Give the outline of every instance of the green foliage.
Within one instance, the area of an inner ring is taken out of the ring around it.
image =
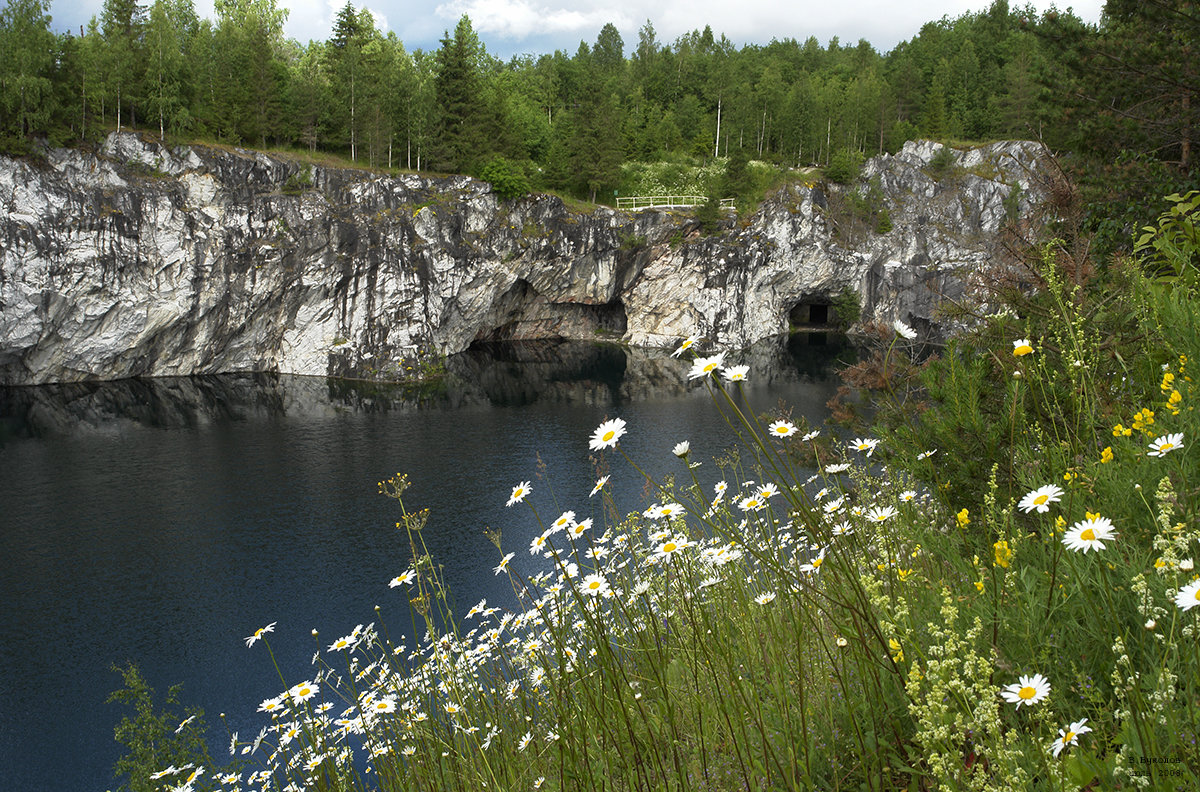
[[[296,196],[303,194],[306,191],[313,188],[312,175],[312,167],[308,166],[303,169],[289,176],[280,191],[287,195]]]
[[[954,172],[956,165],[956,158],[953,150],[948,146],[942,145],[938,150],[931,158],[927,167],[929,174],[936,180],[940,180],[946,178]]]
[[[696,208],[695,217],[703,233],[707,235],[715,234],[719,231],[722,215],[721,205],[719,196],[714,192],[710,192],[705,202]]]
[[[835,183],[842,184],[847,184],[857,178],[861,170],[863,162],[862,153],[856,150],[843,148],[838,150],[833,156],[825,172],[826,178]]]
[[[114,666],[112,670],[122,676],[123,687],[112,692],[106,701],[134,710],[124,716],[114,729],[114,738],[125,747],[125,753],[114,766],[114,774],[124,780],[118,790],[126,792],[159,792],[164,781],[152,779],[152,775],[172,765],[179,767],[186,765],[203,766],[212,771],[214,763],[205,740],[206,727],[202,710],[191,707],[181,709],[179,684],[170,688],[161,706],[155,700],[154,690],[150,687],[136,666],[131,663],[122,668]],[[179,783],[188,776],[186,771],[182,779],[168,779]]]
[[[861,298],[858,292],[852,289],[846,289],[834,296],[831,302],[833,313],[833,318],[839,327],[848,328],[858,322],[861,316]]]
[[[1165,200],[1171,204],[1170,208],[1159,216],[1157,225],[1144,227],[1134,247],[1134,253],[1141,256],[1144,265],[1156,275],[1173,279],[1194,292],[1200,282],[1200,229],[1196,226],[1200,216],[1200,191],[1192,191],[1184,195],[1176,194],[1168,195]]]
[[[520,165],[500,156],[495,156],[485,164],[480,174],[481,178],[491,184],[495,193],[503,200],[511,200],[521,197],[530,193],[531,187],[524,169]]]

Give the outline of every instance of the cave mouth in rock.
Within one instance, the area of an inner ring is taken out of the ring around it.
[[[788,311],[788,326],[793,329],[827,328],[836,324],[835,312],[831,303],[827,298],[814,298],[801,299]]]
[[[628,321],[623,301],[618,296],[606,303],[595,304],[576,302],[553,302],[541,294],[527,281],[519,278],[511,288],[496,300],[488,317],[474,336],[473,343],[484,343],[541,340],[589,340],[618,339],[626,333]]]

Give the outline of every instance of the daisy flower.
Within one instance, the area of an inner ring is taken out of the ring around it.
[[[1033,348],[1029,339],[1020,339],[1013,341],[1013,355],[1018,357],[1027,355],[1033,352]]]
[[[1051,750],[1054,756],[1058,757],[1065,748],[1072,745],[1077,745],[1078,736],[1092,731],[1093,730],[1085,725],[1087,719],[1085,718],[1073,723],[1068,726],[1059,730],[1059,734],[1052,745]]]
[[[685,440],[678,443],[673,447],[673,454],[678,457],[682,458],[687,456],[690,452],[690,442]]]
[[[298,703],[307,701],[315,696],[319,689],[318,685],[309,681],[305,681],[296,685],[289,689],[288,695],[291,700]]]
[[[1067,548],[1077,552],[1088,552],[1092,550],[1098,551],[1104,549],[1104,542],[1112,540],[1116,538],[1111,521],[1107,518],[1093,515],[1094,519],[1090,518],[1077,523],[1068,531],[1064,535],[1062,541]]]
[[[808,442],[814,439],[820,435],[820,430],[813,430],[805,434],[802,438],[801,437],[802,442]]]
[[[511,496],[505,505],[508,507],[520,502],[531,493],[531,485],[529,481],[524,481],[513,488]]]
[[[669,560],[674,554],[688,546],[688,541],[681,537],[674,537],[668,539],[660,544],[655,550],[655,557],[661,560]]]
[[[264,634],[274,631],[277,622],[272,622],[272,623],[255,631],[251,636],[245,638],[246,645],[248,648],[253,646],[253,644],[262,638]]]
[[[899,513],[894,507],[889,506],[885,507],[872,507],[866,514],[867,519],[873,522],[881,523],[892,517]]]
[[[523,751],[527,748],[532,739],[532,735],[531,732],[527,732],[520,740],[518,744],[518,750]]]
[[[868,457],[872,455],[879,442],[877,439],[869,438],[856,438],[850,445],[855,450],[866,453]]]
[[[678,357],[685,351],[697,343],[700,339],[699,337],[694,335],[686,338],[676,350],[671,353],[671,357]]]
[[[760,605],[765,605],[774,600],[777,596],[775,592],[765,592],[757,596],[754,601]]]
[[[917,336],[916,331],[911,327],[902,321],[897,320],[893,323],[893,327],[899,336],[900,336],[907,340],[914,340]]]
[[[722,498],[727,490],[728,485],[726,481],[722,480],[717,482],[714,486],[715,496],[718,498]]]
[[[621,436],[626,433],[626,424],[623,419],[617,418],[603,422],[594,432],[589,443],[589,448],[596,451],[606,448],[615,447]]]
[[[1030,706],[1043,700],[1049,695],[1051,688],[1049,682],[1039,673],[1031,677],[1027,676],[1020,676],[1018,682],[1008,685],[1001,691],[1001,695],[1007,702],[1016,704],[1018,708],[1022,705]]]
[[[589,495],[589,497],[595,496],[604,486],[608,482],[610,477],[608,474],[598,479],[595,484]]]
[[[796,433],[797,429],[795,425],[789,421],[783,420],[777,420],[769,425],[768,429],[771,435],[778,437],[788,437]]]
[[[1162,436],[1154,440],[1149,446],[1151,450],[1147,452],[1149,456],[1156,457],[1161,457],[1172,451],[1183,447],[1183,436],[1181,432]]]
[[[841,536],[853,533],[853,529],[849,522],[843,521],[834,526],[833,527],[831,532],[833,536]]]
[[[826,466],[825,472],[829,474],[836,474],[844,472],[850,468],[850,463],[836,463]]]
[[[1194,607],[1200,606],[1200,579],[1196,579],[1187,585],[1180,588],[1176,594],[1174,600],[1175,604],[1181,609],[1185,611],[1189,610]]]
[[[582,536],[586,531],[592,527],[592,518],[586,518],[584,521],[572,524],[568,532],[570,537],[576,539]]]
[[[750,366],[744,365],[730,367],[724,371],[723,376],[728,382],[738,382],[747,380],[749,367]]]
[[[575,512],[569,510],[562,513],[562,515],[552,523],[547,533],[552,534],[569,528],[574,522]]]
[[[705,358],[698,358],[694,361],[691,369],[688,374],[688,380],[701,378],[714,373],[724,365],[724,352]]]
[[[533,555],[545,549],[547,542],[547,538],[544,533],[533,538],[530,544],[530,554]]]
[[[1026,494],[1018,504],[1018,508],[1027,514],[1036,511],[1044,514],[1049,511],[1049,504],[1060,501],[1063,491],[1055,485],[1045,485]]]
[[[682,515],[685,511],[684,507],[677,503],[672,503],[664,505],[654,505],[642,513],[648,518],[657,520],[658,519],[669,518]]]
[[[771,481],[760,486],[757,491],[758,496],[765,499],[772,497],[779,494],[778,487]]]
[[[800,571],[816,574],[818,572],[825,559],[825,551],[823,548],[818,555],[799,567]]]
[[[758,495],[754,494],[741,500],[738,505],[741,510],[746,511],[759,511],[767,506],[767,501]]]
[[[410,569],[389,581],[389,587],[394,588],[403,584],[407,584],[411,585],[416,578],[416,573],[414,569]]]
[[[936,449],[932,450],[924,451],[917,455],[917,460],[921,461],[930,457],[937,453]]]
[[[581,591],[594,597],[606,594],[610,589],[608,582],[604,577],[597,574],[590,574],[584,578],[580,586]]]
[[[494,575],[498,575],[502,572],[507,570],[508,563],[512,560],[515,554],[513,553],[507,553],[498,566],[494,568]]]
[[[900,500],[907,503],[913,502],[917,498],[917,493],[912,490],[906,490],[900,494]]]

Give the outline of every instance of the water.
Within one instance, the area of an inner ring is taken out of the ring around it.
[[[112,665],[135,661],[160,697],[171,684],[183,683],[183,703],[204,708],[218,756],[226,755],[222,711],[230,728],[250,737],[264,724],[256,704],[284,690],[261,644],[248,650],[241,640],[263,624],[279,622],[271,642],[289,683],[309,676],[315,627],[324,646],[380,613],[395,635],[410,620],[403,594],[386,583],[409,566],[395,502],[377,494],[377,482],[400,471],[413,481],[405,502],[432,510],[425,537],[463,611],[485,595],[494,604],[506,602],[506,582],[491,573],[501,555],[484,535],[484,526],[500,530],[516,571],[535,569],[526,547],[539,530],[527,506],[504,507],[514,484],[533,481],[531,501],[547,521],[569,507],[582,519],[600,504],[587,497],[597,475],[586,449],[591,431],[606,417],[623,417],[630,429],[621,446],[652,474],[681,469],[670,448],[687,438],[705,476],[716,477],[712,461],[733,439],[703,388],[686,383],[686,364],[663,355],[608,346],[550,344],[500,347],[451,359],[446,387],[425,393],[323,379],[253,375],[0,390],[0,788],[73,792],[114,788],[112,767],[121,752],[112,731],[124,710],[104,700],[121,682]],[[746,397],[755,411],[774,409],[781,399],[793,406],[793,415],[821,423],[836,386],[831,363],[852,353],[837,337],[800,336],[755,348],[738,361],[752,365]],[[612,459],[612,489],[624,511],[643,507],[643,483],[622,459]]]

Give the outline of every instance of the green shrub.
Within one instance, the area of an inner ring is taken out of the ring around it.
[[[863,159],[862,153],[854,149],[843,148],[834,153],[828,166],[825,171],[826,178],[835,183],[842,184],[847,184],[857,178],[861,170]]]
[[[312,175],[312,166],[310,165],[303,170],[291,175],[286,181],[281,190],[285,195],[297,196],[303,194],[305,191],[313,188]]]
[[[932,157],[927,167],[928,171],[934,179],[939,180],[951,174],[955,168],[956,159],[953,151],[950,147],[943,145],[939,149]]]
[[[491,184],[494,192],[503,200],[512,200],[529,194],[531,190],[531,185],[523,167],[519,164],[501,156],[495,156],[485,164],[480,173],[480,177]]]

